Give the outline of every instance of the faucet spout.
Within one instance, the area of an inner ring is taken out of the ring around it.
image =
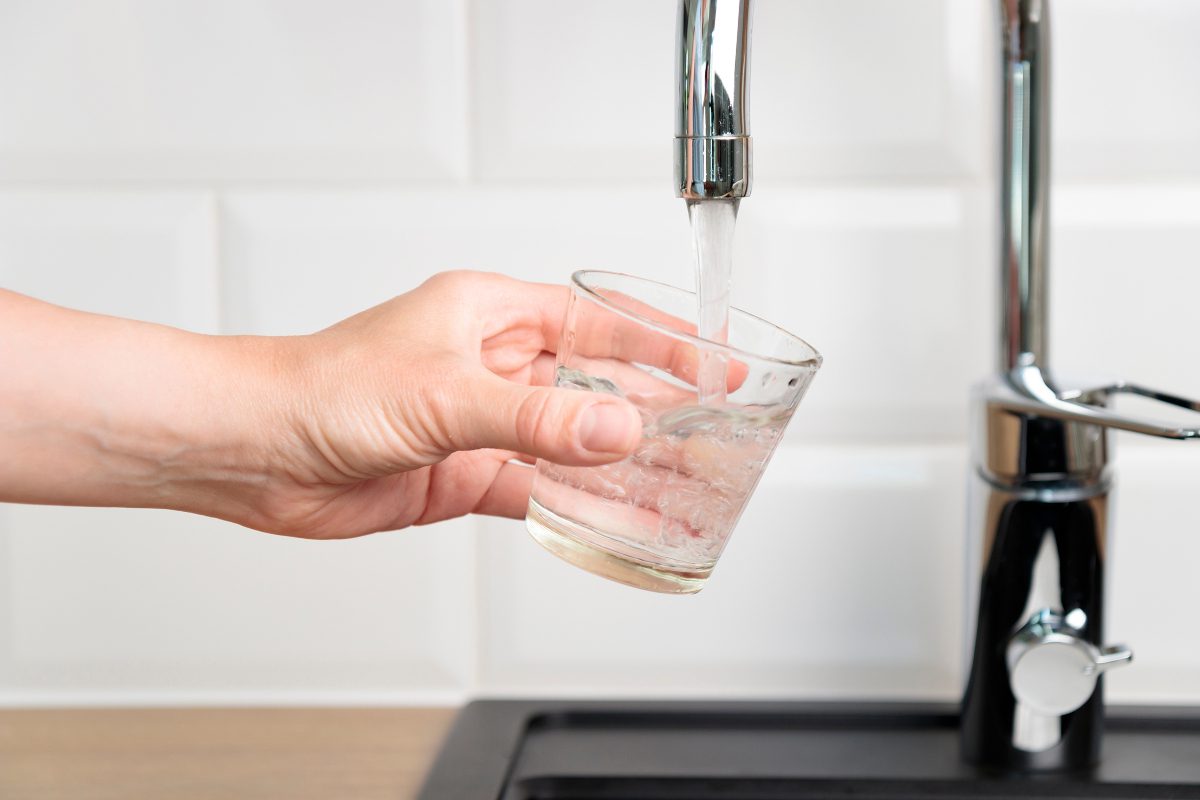
[[[677,36],[675,163],[676,194],[688,200],[731,199],[745,197],[750,193],[752,164],[748,117],[748,87],[752,0],[680,0]]]

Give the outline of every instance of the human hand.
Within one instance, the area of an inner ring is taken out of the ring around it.
[[[414,290],[310,336],[258,340],[252,359],[269,359],[275,367],[258,371],[272,380],[263,390],[265,408],[284,410],[267,416],[265,435],[257,447],[263,478],[233,487],[235,502],[223,503],[221,496],[203,496],[195,510],[267,531],[310,538],[340,538],[434,522],[471,513],[524,517],[533,471],[512,459],[540,457],[565,465],[592,465],[616,461],[633,451],[642,426],[636,410],[620,397],[552,388],[555,351],[569,291],[564,287],[528,283],[488,273],[451,272],[438,275]]]

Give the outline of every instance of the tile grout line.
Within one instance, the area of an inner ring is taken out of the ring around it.
[[[484,638],[482,629],[483,609],[482,571],[480,567],[481,526],[478,519],[472,518],[470,536],[470,563],[472,599],[470,606],[470,639],[468,651],[469,664],[466,673],[466,701],[469,702],[480,694],[483,682]]]
[[[473,23],[475,18],[472,0],[459,0],[456,7],[460,16],[458,23],[459,61],[462,105],[461,114],[461,123],[463,127],[463,136],[462,181],[464,186],[474,188],[478,185],[477,166],[479,158],[476,151],[477,139],[475,128],[475,93],[474,78],[475,60],[471,57],[476,31]]]
[[[472,0],[458,0],[455,5],[457,15],[456,26],[459,89],[461,98],[460,121],[463,133],[461,166],[462,188],[467,191],[480,191],[476,171],[478,159],[476,151],[474,72],[475,64],[472,54],[475,35],[475,9]],[[469,637],[465,675],[465,702],[469,702],[479,695],[483,687],[485,654],[484,650],[483,611],[484,593],[482,584],[481,553],[482,524],[477,518],[470,518],[469,560],[471,600],[470,604]]]
[[[213,274],[213,299],[216,309],[217,334],[229,334],[229,311],[226,295],[228,282],[226,272],[226,242],[224,220],[224,188],[220,186],[212,186],[211,204],[213,239]]]

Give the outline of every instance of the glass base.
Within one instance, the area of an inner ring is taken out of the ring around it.
[[[641,561],[598,548],[587,540],[596,536],[593,530],[550,511],[531,499],[527,510],[526,527],[533,538],[547,550],[565,561],[592,573],[633,587],[662,593],[689,594],[698,592],[705,585],[712,568],[683,570]]]

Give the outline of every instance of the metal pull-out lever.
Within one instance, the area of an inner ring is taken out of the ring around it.
[[[1184,440],[1200,438],[1200,417],[1195,427],[1191,427],[1120,413],[1106,407],[1109,397],[1118,394],[1130,394],[1200,413],[1200,402],[1124,381],[1119,381],[1093,388],[1057,391],[1049,385],[1040,369],[1034,366],[1016,368],[1010,373],[1008,383],[1011,390],[989,398],[992,406],[1023,414],[1088,423],[1100,426],[1164,438]]]

